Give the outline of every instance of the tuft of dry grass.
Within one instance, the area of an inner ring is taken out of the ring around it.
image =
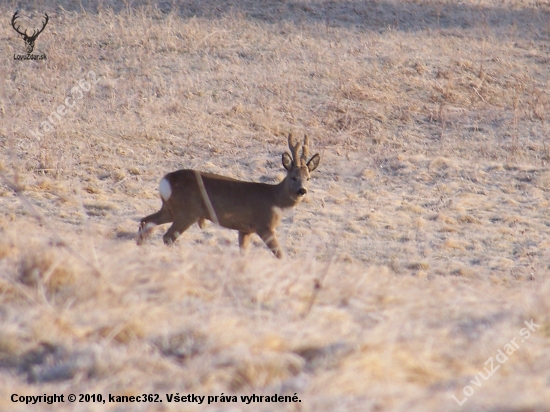
[[[166,402],[166,393],[298,395],[302,403],[259,406],[264,410],[546,410],[550,400],[549,232],[548,53],[550,8],[543,1],[364,1],[222,2],[217,0],[176,2],[45,0],[21,6],[22,24],[32,28],[46,11],[51,21],[36,41],[35,52],[48,54],[45,61],[15,61],[11,55],[24,53],[24,42],[7,23],[1,26],[0,98],[0,410],[27,410],[10,401],[11,394],[75,393],[133,395],[158,392],[164,401],[156,410],[181,410],[181,405]],[[287,132],[308,133],[322,160],[306,202],[284,216],[279,236],[291,258],[279,263],[257,238],[247,257],[238,253],[236,233],[212,225],[188,229],[171,249],[163,247],[159,229],[141,249],[134,242],[138,219],[159,208],[157,184],[164,173],[180,168],[195,168],[240,179],[277,183],[281,178],[280,156]],[[492,377],[474,386],[488,359],[515,337],[519,347]],[[56,404],[58,410],[149,410],[152,405],[80,404]],[[519,332],[531,318],[539,326],[526,340]],[[188,410],[220,410],[228,405],[185,405]],[[0,7],[3,16],[11,16],[19,5],[6,1]],[[466,385],[475,391],[461,408],[451,397],[463,399]],[[62,115],[55,115],[68,97],[76,102]],[[39,403],[32,410],[52,409]]]

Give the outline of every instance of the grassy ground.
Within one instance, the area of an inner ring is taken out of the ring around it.
[[[162,395],[154,410],[423,411],[546,411],[550,404],[550,213],[548,209],[550,142],[549,110],[550,8],[545,1],[292,1],[86,2],[44,0],[30,3],[4,2],[0,7],[4,23],[0,28],[0,115],[0,410],[53,410],[46,404],[27,406],[10,402],[11,395],[66,394]],[[280,160],[287,132],[307,133],[322,159],[305,202],[286,214],[278,234],[290,258],[278,262],[258,238],[246,257],[238,254],[237,233],[210,225],[204,230],[192,226],[171,249],[162,245],[160,228],[142,248],[134,245],[138,219],[159,209],[158,181],[166,172],[190,167],[241,179],[277,183],[284,175]],[[168,403],[165,394],[297,395],[302,402],[277,404],[212,403],[208,405]],[[24,53],[24,43],[8,23],[20,7],[22,27],[39,28],[44,11],[51,17],[32,53],[46,53],[46,61],[17,61],[11,56]],[[151,410],[151,404],[80,403],[56,405],[56,410]]]

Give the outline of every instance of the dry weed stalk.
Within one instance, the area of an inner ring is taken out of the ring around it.
[[[325,264],[325,268],[322,274],[318,278],[314,279],[313,284],[313,289],[310,298],[306,307],[302,314],[302,318],[306,318],[309,314],[314,305],[316,300],[319,293],[323,287],[323,283],[328,275],[331,267],[337,258],[333,254],[330,260]]]

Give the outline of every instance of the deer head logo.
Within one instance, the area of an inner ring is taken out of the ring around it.
[[[43,31],[47,24],[49,19],[48,15],[45,12],[45,19],[42,28],[38,30],[33,30],[32,35],[28,35],[26,29],[23,33],[20,29],[20,25],[18,23],[16,27],[16,20],[19,16],[18,15],[19,11],[16,11],[13,16],[11,22],[12,26],[17,33],[20,34],[25,42],[26,51],[29,55],[33,51],[35,42],[39,34]]]

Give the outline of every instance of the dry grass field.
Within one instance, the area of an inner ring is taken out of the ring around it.
[[[0,4],[0,369],[0,411],[494,411],[550,411],[550,3],[530,0],[355,0],[135,1],[41,0],[26,2],[6,0]],[[171,248],[161,244],[165,226],[159,229],[139,248],[134,239],[140,218],[159,210],[158,182],[165,173],[182,168],[193,168],[247,180],[275,183],[285,177],[280,158],[289,132],[310,135],[312,151],[322,154],[307,200],[285,214],[278,235],[289,257],[279,262],[257,237],[246,257],[239,253],[236,232],[210,225],[202,230],[193,225]],[[13,54],[25,54],[24,42],[9,23],[18,8],[22,27],[38,28],[46,11],[49,24],[36,40],[35,53],[48,55],[45,61],[15,61]],[[70,394],[159,395],[163,403],[67,403]],[[10,401],[13,393],[24,396],[64,393],[66,403],[27,405]],[[237,396],[238,402],[173,403],[165,395]],[[296,394],[301,402],[245,404],[239,396]]]

